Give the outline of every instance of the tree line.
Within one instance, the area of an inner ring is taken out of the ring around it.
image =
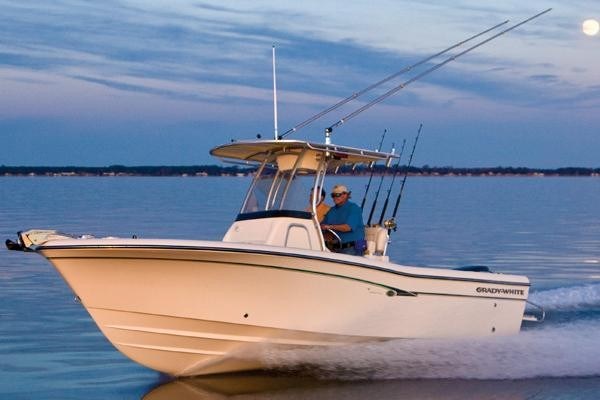
[[[12,175],[21,176],[33,175],[38,176],[71,175],[80,176],[229,176],[249,175],[255,172],[255,167],[226,166],[212,165],[184,166],[135,166],[113,165],[105,167],[57,166],[9,166],[1,165],[0,170],[0,176],[8,176]],[[493,176],[497,175],[522,176],[542,175],[547,176],[600,176],[600,168],[567,167],[552,169],[541,169],[521,167],[494,167],[460,168],[448,166],[440,167],[433,167],[426,165],[421,167],[411,166],[400,166],[398,173],[403,174],[433,176]],[[343,168],[338,172],[342,174],[363,175],[371,174],[371,170],[366,167],[361,166],[353,169],[349,167]],[[387,168],[381,165],[375,165],[374,174],[393,173],[393,167]]]

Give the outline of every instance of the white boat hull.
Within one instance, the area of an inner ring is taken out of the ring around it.
[[[513,334],[519,331],[530,284],[526,277],[477,272],[408,267],[350,256],[305,250],[282,249],[275,247],[203,241],[96,239],[51,240],[33,249],[49,259],[71,287],[108,339],[123,353],[140,364],[171,375],[182,376],[255,369],[262,367],[259,355],[261,346],[332,346],[362,341],[404,338],[434,338]]]

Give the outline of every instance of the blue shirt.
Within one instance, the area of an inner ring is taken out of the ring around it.
[[[330,208],[323,221],[322,224],[335,225],[348,224],[352,230],[348,232],[335,231],[340,237],[343,243],[359,240],[364,240],[364,225],[362,217],[362,209],[356,204],[347,200],[343,205],[340,206],[336,205]]]

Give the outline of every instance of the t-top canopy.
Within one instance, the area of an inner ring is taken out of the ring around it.
[[[317,143],[295,140],[254,140],[252,141],[238,141],[216,147],[211,150],[210,154],[216,157],[233,160],[237,160],[262,163],[266,159],[267,163],[272,163],[276,162],[277,158],[284,154],[296,154],[305,150],[309,150],[316,153],[322,157],[326,157],[330,166],[335,165],[369,163],[383,160],[387,162],[399,156],[391,153],[380,152],[330,144]]]

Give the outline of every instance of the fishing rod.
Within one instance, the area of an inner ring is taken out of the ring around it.
[[[380,192],[385,175],[385,173],[383,173],[380,180],[376,194],[375,198],[372,205],[367,223],[367,226],[370,226],[371,224],[372,219],[377,203]],[[404,150],[404,146],[405,142],[404,140],[399,156],[399,161],[401,158]],[[394,145],[392,145],[392,153],[394,153]]]
[[[399,207],[402,195],[405,185],[410,167],[411,166],[417,143],[421,133],[422,128],[423,124],[420,124],[413,146],[405,172],[405,174],[401,186],[399,194],[396,201],[392,216],[390,220],[386,221],[386,226],[388,230],[393,229],[395,230],[396,228],[395,218]],[[382,221],[380,218],[380,225]]]
[[[341,119],[326,129],[330,133],[338,126],[391,96],[403,89],[410,84],[420,79],[447,64],[485,44],[514,29],[552,10],[552,8],[548,8],[548,9],[533,16],[488,38],[455,55],[450,57],[419,74],[414,77],[395,87],[368,103]]]
[[[366,186],[365,194],[361,203],[361,209],[364,209],[364,207],[366,200],[367,195],[370,187],[374,172],[374,169],[376,162],[375,162],[370,165],[370,167],[371,171],[368,183]],[[382,136],[377,149],[377,152],[380,152],[382,147],[383,142],[387,131],[387,129],[384,129]]]
[[[283,133],[280,137],[281,138],[306,126],[318,119],[347,103],[383,84],[417,67],[426,63],[439,56],[489,32],[509,22],[509,20],[506,20],[498,24],[479,33],[461,41],[412,65],[405,67],[399,71],[347,97],[326,109],[316,114],[292,128]]]
[[[399,170],[400,161],[400,157],[396,163],[394,168],[394,172],[392,176],[392,179],[388,189],[387,194],[381,213],[378,223],[379,226],[382,226],[383,222],[383,219],[388,206],[389,200],[391,193],[397,174]],[[404,139],[402,146],[402,150],[404,150],[404,147],[406,143],[406,139]],[[422,126],[422,123],[419,129],[419,133]]]

